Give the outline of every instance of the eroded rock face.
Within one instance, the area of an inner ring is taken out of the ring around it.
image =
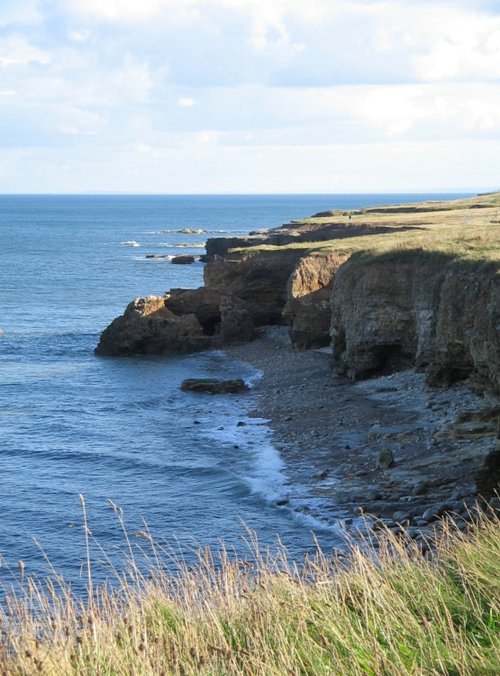
[[[330,339],[331,309],[331,294],[333,278],[340,266],[347,260],[348,256],[335,253],[323,253],[319,252],[307,255],[300,259],[290,277],[287,284],[287,301],[283,311],[283,315],[290,328],[289,333],[292,344],[299,349],[305,349],[329,345]]]
[[[287,285],[288,279],[303,252],[294,249],[281,251],[261,251],[221,258],[216,258],[206,265],[204,273],[206,289],[216,290],[228,296],[238,298],[245,302],[255,327],[270,324],[279,324],[283,322],[282,312],[287,296]]]
[[[223,295],[218,291],[201,287],[197,289],[174,289],[165,295],[165,305],[174,315],[183,316],[191,314],[195,315],[199,322],[205,335],[212,336],[217,332],[221,319],[220,303]]]
[[[162,354],[173,353],[180,354],[205,349],[209,346],[210,338],[204,335],[202,327],[195,314],[176,315],[166,307],[164,297],[151,296],[136,299],[128,305],[123,315],[117,318],[105,329],[95,350],[97,355],[122,356],[137,354]]]
[[[499,276],[495,266],[479,266],[446,258],[430,260],[416,253],[399,258],[379,256],[361,264],[354,256],[339,270],[334,279],[332,293],[332,320],[331,329],[333,353],[339,367],[354,377],[361,377],[410,365],[426,369],[431,385],[447,385],[471,375],[479,385],[500,393],[500,309]]]
[[[249,341],[255,336],[255,330],[251,313],[245,302],[212,289],[202,288],[196,289],[175,289],[161,297],[138,298],[128,305],[123,315],[115,319],[105,330],[95,351],[98,355],[123,356],[137,354],[182,354],[220,347],[221,345]]]

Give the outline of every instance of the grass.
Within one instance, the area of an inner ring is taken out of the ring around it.
[[[224,550],[215,557],[208,549],[200,552],[194,568],[179,564],[179,574],[167,574],[162,553],[147,531],[140,534],[149,541],[151,568],[143,573],[134,562],[132,545],[129,571],[118,577],[118,588],[97,588],[87,601],[75,599],[61,579],[42,585],[24,578],[22,591],[5,602],[1,621],[3,650],[0,657],[0,671],[5,674],[93,674],[98,675],[207,674],[317,675],[322,674],[390,676],[447,674],[459,676],[500,673],[500,542],[498,517],[481,515],[466,536],[449,521],[437,538],[433,555],[424,554],[414,541],[402,539],[389,532],[382,535],[378,552],[358,541],[345,556],[316,553],[297,567],[281,549],[275,555],[259,553],[257,541],[252,537],[254,556],[251,561],[231,559]],[[91,560],[87,559],[87,571],[90,576]]]
[[[332,223],[344,225],[348,229],[350,225],[384,226],[389,232],[320,241],[293,242],[285,245],[264,245],[231,250],[238,253],[252,254],[257,252],[293,249],[317,254],[337,252],[343,255],[358,253],[371,256],[385,255],[402,256],[409,252],[427,256],[437,254],[474,263],[485,262],[500,263],[500,192],[489,196],[439,203],[419,203],[422,210],[417,213],[405,213],[391,212],[395,207],[364,209],[359,212],[346,212],[347,217],[305,219],[293,227],[300,231],[302,227]]]

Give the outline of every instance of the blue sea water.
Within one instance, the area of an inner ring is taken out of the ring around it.
[[[329,208],[343,209],[456,195],[151,196],[5,196],[0,196],[0,328],[5,332],[0,335],[0,554],[4,563],[0,570],[0,582],[9,582],[18,560],[25,561],[27,572],[43,577],[49,571],[47,560],[73,584],[77,592],[84,588],[81,572],[84,555],[80,493],[86,497],[96,580],[102,580],[110,573],[98,546],[119,566],[126,543],[109,500],[121,507],[132,541],[146,522],[152,534],[189,558],[195,545],[218,546],[221,540],[238,552],[246,552],[244,524],[256,531],[263,545],[274,545],[278,537],[297,559],[313,544],[313,530],[325,550],[339,543],[338,532],[285,507],[277,507],[276,500],[295,489],[287,483],[286,468],[271,445],[265,421],[247,418],[253,403],[252,395],[205,398],[179,391],[181,380],[190,376],[259,377],[250,367],[228,360],[221,351],[181,357],[100,358],[92,354],[101,330],[136,296],[160,294],[173,287],[194,287],[202,285],[203,265],[171,266],[169,257],[181,253],[201,253],[205,237],[244,233],[253,229],[270,227]],[[174,232],[187,228],[208,230],[204,235]],[[167,258],[145,258],[149,254],[159,254]]]

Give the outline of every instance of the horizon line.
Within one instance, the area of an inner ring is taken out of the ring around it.
[[[282,196],[286,197],[301,196],[327,196],[350,195],[395,195],[446,194],[469,194],[492,193],[500,192],[500,188],[455,188],[407,190],[381,190],[377,191],[371,190],[359,192],[239,192],[154,192],[132,191],[105,191],[57,192],[48,191],[42,192],[0,192],[0,196],[167,196],[180,196],[184,197],[197,196],[207,197],[212,196]]]

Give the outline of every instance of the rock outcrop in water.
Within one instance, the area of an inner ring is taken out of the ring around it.
[[[136,354],[184,354],[219,347],[222,341],[226,344],[251,340],[254,336],[255,328],[251,320],[251,316],[244,302],[212,289],[202,288],[193,290],[177,289],[160,297],[152,296],[136,299],[128,305],[123,315],[115,319],[103,332],[95,351],[97,355],[120,356],[128,356]]]

